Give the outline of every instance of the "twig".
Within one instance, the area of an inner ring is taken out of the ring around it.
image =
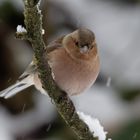
[[[53,101],[54,101],[58,111],[63,118],[72,130],[74,130],[74,131],[81,140],[98,140],[98,139],[93,137],[93,133],[91,133],[87,125],[81,120],[80,120],[78,115],[76,111],[73,103],[69,98],[66,93],[59,88],[54,81],[52,77],[51,70],[46,59],[43,55],[44,54],[45,46],[42,36],[42,17],[41,12],[39,9],[39,0],[24,0],[25,7],[24,12],[25,19],[24,21],[26,26],[27,34],[19,34],[17,33],[16,37],[29,40],[31,42],[36,60],[36,64],[38,68],[39,76],[41,80],[43,87],[47,92]]]

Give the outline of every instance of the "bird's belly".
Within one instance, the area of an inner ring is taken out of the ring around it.
[[[70,95],[73,95],[81,93],[91,86],[95,81],[98,75],[99,71],[99,58],[93,60],[89,62],[90,61],[82,61],[78,62],[74,60],[66,53],[64,49],[59,49],[55,51],[54,51],[51,53],[49,53],[49,64],[52,70],[54,80],[60,88]],[[40,83],[38,87],[36,86],[40,91],[41,83],[39,82],[37,83]],[[62,53],[57,53],[60,52]],[[37,77],[38,79],[38,76]]]
[[[66,92],[70,95],[73,95],[81,93],[91,86],[95,81],[97,77],[98,73],[98,68],[96,67],[89,67],[85,64],[73,63],[74,62],[65,65],[60,63],[58,63],[52,67],[52,70],[54,74],[54,79],[60,88]]]

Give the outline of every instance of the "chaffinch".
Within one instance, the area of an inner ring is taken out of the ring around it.
[[[84,28],[81,28],[71,33],[61,37],[54,41],[49,44],[46,48],[45,54],[44,54],[47,59],[52,71],[53,77],[58,86],[69,95],[74,95],[79,94],[83,92],[87,89],[90,88],[95,81],[98,75],[99,71],[100,64],[98,51],[97,47],[94,33],[88,29]],[[41,93],[46,94],[45,90],[42,87],[42,85],[40,79],[39,80],[37,69],[33,61],[32,61],[25,71],[19,78],[17,82],[15,84],[0,92],[0,97],[8,98],[11,97],[17,93],[33,85],[38,89]]]

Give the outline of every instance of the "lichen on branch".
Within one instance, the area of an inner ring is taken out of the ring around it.
[[[76,111],[73,103],[68,96],[67,93],[66,93],[59,88],[53,79],[51,72],[51,68],[49,67],[48,63],[44,57],[43,54],[46,46],[43,40],[42,33],[42,15],[40,10],[39,9],[39,0],[24,0],[25,9],[24,10],[24,15],[25,19],[24,21],[26,28],[26,34],[24,33],[17,33],[16,36],[17,38],[29,40],[31,44],[34,52],[34,54],[36,61],[35,60],[38,69],[39,75],[40,78],[44,89],[46,90],[50,97],[54,102],[56,106],[58,111],[68,125],[77,135],[79,139],[84,140],[98,140],[98,138],[94,138],[93,136],[93,132],[91,133],[88,127],[79,117]]]

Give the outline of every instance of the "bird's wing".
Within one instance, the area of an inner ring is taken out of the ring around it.
[[[32,61],[25,70],[24,73],[17,79],[20,81],[31,74],[36,72],[37,68],[35,64],[32,62],[34,61]]]
[[[62,47],[62,41],[64,37],[63,35],[62,37],[60,37],[54,41],[49,44],[46,48],[47,53],[49,53],[61,47]],[[36,72],[37,70],[37,68],[33,61],[32,61],[26,69],[24,73],[20,76],[18,80],[20,81],[31,74]]]
[[[61,47],[62,47],[62,43],[63,39],[65,36],[64,34],[63,36],[58,38],[54,41],[49,44],[46,48],[47,53],[49,53]]]

